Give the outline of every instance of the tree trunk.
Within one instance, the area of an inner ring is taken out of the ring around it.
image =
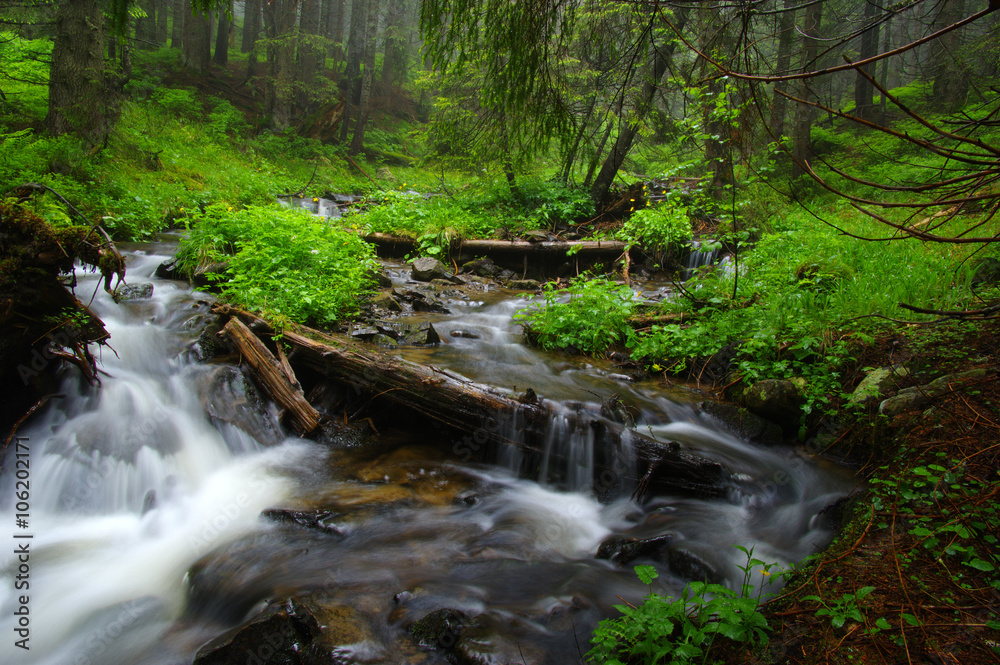
[[[102,145],[113,122],[113,112],[105,79],[103,16],[99,0],[68,0],[57,6],[55,18],[55,34],[50,69],[48,113],[45,122],[47,131],[56,136],[74,131],[94,145]]]
[[[307,434],[315,430],[319,424],[320,415],[306,400],[295,376],[283,354],[278,360],[260,339],[236,317],[232,317],[223,329],[223,331],[239,353],[254,378],[271,398],[289,412],[294,427],[301,434]]]
[[[930,69],[934,80],[932,97],[935,108],[942,112],[953,112],[963,108],[967,97],[970,85],[970,74],[967,66],[963,61],[961,50],[963,28],[949,32],[930,43]],[[965,0],[949,0],[940,3],[940,9],[933,26],[934,31],[952,25],[965,17]]]
[[[371,94],[375,65],[375,58],[377,47],[377,38],[380,0],[370,0],[367,9],[367,18],[365,54],[360,97],[358,102],[359,114],[348,154],[353,156],[362,151],[365,129],[371,114]]]
[[[709,191],[714,198],[721,199],[732,184],[732,140],[733,128],[727,112],[729,105],[728,99],[723,107],[718,104],[718,96],[726,94],[725,82],[714,76],[703,66],[703,77],[709,81],[705,86],[706,95],[702,113],[705,130],[704,149],[704,161],[710,172],[710,180]],[[699,20],[701,24],[700,49],[703,53],[728,54],[731,50],[731,40],[722,16],[709,5],[703,5],[699,12]]]
[[[187,0],[173,0],[172,9],[171,44],[171,48],[181,50],[183,49],[183,43],[187,18],[191,15],[191,10]]]
[[[187,16],[185,23],[185,30],[186,38],[183,45],[183,64],[191,71],[198,74],[203,74],[209,72],[211,57],[211,18],[209,14],[198,11]]]
[[[296,15],[298,0],[272,0],[264,5],[265,28],[270,42],[268,49],[268,62],[269,76],[265,87],[266,91],[265,106],[271,117],[271,128],[279,132],[287,130],[291,123],[295,61],[295,39]]]
[[[245,0],[244,19],[241,47],[241,53],[248,53],[253,49],[258,37],[261,21],[261,0]]]
[[[879,14],[879,7],[874,0],[865,0],[864,24],[869,27],[861,34],[861,46],[859,54],[859,60],[864,60],[875,56],[878,48],[879,32],[879,25],[876,21]],[[855,107],[855,115],[865,120],[874,120],[877,109],[873,102],[874,85],[859,71],[855,79],[854,89]],[[861,68],[864,73],[873,77],[875,72],[875,64],[870,64]]]
[[[345,92],[349,104],[355,105],[360,103],[360,98],[362,82],[361,78],[361,64],[363,59],[366,42],[365,34],[368,12],[368,0],[353,0],[351,12],[350,31],[348,38],[347,57],[344,79],[347,86]]]
[[[797,178],[805,173],[804,166],[810,157],[810,138],[811,126],[816,116],[816,108],[801,103],[796,109],[793,137],[792,154],[793,159],[792,178]],[[809,5],[806,9],[802,30],[803,38],[802,42],[803,68],[814,68],[819,46],[818,34],[822,16],[822,3],[817,2]],[[810,85],[810,79],[803,79],[798,94],[799,98],[806,100],[815,100],[816,96]]]
[[[383,67],[381,76],[380,87],[386,91],[405,80],[406,70],[406,49],[403,20],[404,14],[404,0],[389,0],[384,45]]]
[[[172,2],[169,0],[154,0],[156,7],[156,30],[155,41],[158,47],[166,45],[169,36],[168,29],[168,17],[169,13],[172,8]]]
[[[215,54],[213,60],[222,67],[228,65],[228,54],[233,23],[228,17],[226,11],[218,12],[218,28],[216,38]],[[233,6],[230,4],[230,12]]]
[[[795,35],[794,24],[796,11],[794,7],[798,4],[798,0],[784,0],[784,9],[782,13],[779,26],[778,47],[775,74],[780,75],[788,74],[791,62],[791,52]],[[785,130],[785,122],[788,100],[778,92],[788,92],[788,82],[780,81],[775,84],[772,105],[769,122],[770,131],[776,139],[780,139]]]
[[[341,58],[342,52],[340,47],[343,36],[343,22],[345,10],[344,0],[324,0],[321,22],[321,34],[329,39],[328,55],[336,60]]]
[[[348,19],[349,15],[346,0],[334,0],[339,6],[332,35],[333,39],[332,52],[333,57],[339,62],[345,58],[345,50],[344,46],[345,38],[345,28],[348,24]]]
[[[320,0],[302,0],[300,24],[301,33],[305,36],[305,40],[299,48],[301,69],[299,79],[307,90],[311,92],[317,74],[322,71],[325,49],[319,47],[314,43],[309,42],[310,38],[317,40],[320,34],[320,18],[321,14]]]
[[[607,197],[611,186],[628,153],[639,130],[640,124],[651,108],[653,99],[658,89],[660,81],[668,70],[672,55],[676,47],[676,43],[672,41],[662,46],[653,48],[652,70],[639,95],[632,113],[631,122],[625,122],[611,151],[605,160],[591,188],[591,197],[596,202],[603,202]],[[676,9],[675,25],[681,32],[685,28],[690,10],[687,6]]]
[[[156,42],[156,5],[154,0],[143,0],[138,4],[145,14],[145,16],[136,20],[135,31],[135,36],[136,48],[143,50],[149,50],[155,48]]]

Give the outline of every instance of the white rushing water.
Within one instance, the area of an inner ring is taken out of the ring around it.
[[[240,430],[229,430],[227,438],[209,421],[193,383],[192,333],[204,316],[205,307],[196,303],[186,288],[158,280],[151,300],[116,305],[100,290],[92,307],[106,323],[114,350],[101,350],[101,387],[82,386],[75,371],[67,373],[60,397],[18,433],[21,446],[10,445],[0,488],[0,520],[23,538],[9,539],[0,556],[0,663],[137,663],[158,635],[181,613],[186,591],[182,580],[189,566],[217,546],[259,527],[259,512],[288,494],[293,484],[280,471],[308,453],[310,445],[294,442],[266,450]],[[27,528],[16,528],[13,468],[18,451],[28,451],[29,490]],[[130,256],[129,283],[148,283],[155,266],[167,256]],[[28,597],[29,651],[14,645],[21,597]],[[16,546],[28,547],[28,574],[19,578]],[[92,293],[96,276],[81,273],[77,293]]]
[[[789,450],[763,449],[730,436],[686,405],[668,400],[649,387],[631,385],[606,364],[570,361],[523,346],[510,317],[525,301],[479,304],[434,322],[448,343],[419,357],[508,390],[534,388],[554,411],[535,458],[525,458],[515,446],[504,446],[486,466],[461,459],[460,448],[433,431],[406,433],[406,442],[372,443],[370,451],[320,445],[284,435],[273,407],[259,401],[231,365],[198,363],[194,340],[209,317],[208,304],[182,284],[153,279],[154,269],[165,257],[153,248],[129,253],[129,283],[154,283],[153,298],[118,305],[99,289],[92,307],[111,331],[111,347],[100,352],[101,386],[83,386],[75,370],[66,372],[60,395],[18,431],[24,446],[10,445],[0,477],[0,524],[9,524],[0,553],[0,664],[169,665],[192,662],[200,645],[276,600],[317,591],[364,611],[374,634],[346,651],[387,663],[408,662],[396,653],[409,639],[396,611],[426,612],[443,607],[518,619],[517,639],[543,646],[552,663],[577,662],[575,646],[620,597],[637,600],[647,592],[629,568],[593,558],[607,537],[667,538],[688,557],[737,581],[741,555],[731,545],[752,546],[757,557],[786,566],[824,544],[830,533],[818,514],[847,490],[850,483]],[[612,453],[602,450],[588,413],[598,417],[603,400],[620,393],[624,400],[641,406],[643,435],[675,441],[722,465],[733,475],[722,498],[652,497],[641,505],[630,498],[637,470],[632,436],[626,434]],[[329,530],[301,528],[260,516],[267,508],[313,511]],[[30,483],[27,524],[18,528],[15,461],[26,450]],[[549,620],[566,611],[579,612],[575,621],[556,631]],[[95,291],[96,276],[80,275],[78,294]],[[18,630],[26,620],[30,652],[17,647]],[[677,572],[662,581],[674,593],[686,580]],[[27,563],[14,552],[19,543],[28,543]],[[513,440],[525,423],[507,423]]]

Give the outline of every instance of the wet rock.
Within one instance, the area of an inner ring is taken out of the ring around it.
[[[383,268],[378,270],[373,270],[370,274],[370,276],[380,288],[392,288],[392,281]]]
[[[937,379],[926,385],[902,390],[896,395],[881,402],[879,412],[890,417],[903,412],[922,408],[934,399],[954,389],[956,384],[974,380],[985,378],[988,373],[986,369],[977,369],[964,372],[946,375]]]
[[[298,526],[330,535],[343,536],[343,531],[336,523],[339,515],[330,511],[317,510],[307,511],[302,511],[282,509],[267,509],[260,514],[263,518],[279,523]]]
[[[756,383],[745,389],[741,395],[743,406],[753,413],[781,425],[784,430],[794,429],[801,414],[801,407],[804,402],[804,398],[800,387],[795,381],[787,380],[767,379]]]
[[[185,277],[178,267],[175,259],[170,259],[163,262],[155,269],[155,276],[161,279],[178,280],[183,280]]]
[[[412,309],[417,312],[428,312],[448,314],[452,312],[438,301],[423,299],[414,299],[411,303]]]
[[[463,629],[453,649],[453,660],[460,665],[522,665],[526,663],[540,663],[545,661],[544,655],[532,644],[519,639],[518,633],[524,633],[523,622],[517,618],[509,617],[500,618],[491,614],[484,614],[476,617],[471,624]]]
[[[116,291],[115,296],[118,302],[122,302],[147,299],[152,297],[154,288],[152,283],[145,283],[143,284],[137,284],[123,285]]]
[[[458,641],[464,629],[470,622],[469,617],[461,611],[450,609],[442,609],[430,613],[420,619],[409,624],[406,629],[420,645],[428,648],[449,650],[453,648]]]
[[[647,560],[665,567],[674,574],[684,579],[714,583],[721,583],[725,578],[714,566],[696,554],[681,547],[675,536],[669,533],[649,538],[637,538],[618,535],[607,538],[600,546],[595,558],[608,560],[620,566],[627,566],[637,560]]]
[[[442,263],[437,259],[429,257],[421,257],[411,262],[411,274],[412,278],[418,281],[429,282],[435,279],[441,279],[446,280],[450,283],[461,283],[461,280],[452,275]]]
[[[396,340],[384,334],[378,333],[370,338],[369,341],[374,344],[387,348],[393,349],[398,347]]]
[[[454,330],[450,332],[450,336],[458,338],[475,339],[480,339],[479,335],[467,331],[459,330]]]
[[[298,612],[305,615],[320,627],[319,633],[314,638],[309,646],[309,652],[305,662],[311,664],[353,663],[358,662],[349,658],[342,648],[349,645],[375,644],[376,640],[370,623],[356,608],[339,603],[329,603],[319,598],[309,596],[296,599]]]
[[[898,387],[899,379],[906,377],[910,374],[905,367],[897,366],[877,368],[869,372],[852,394],[848,398],[848,403],[863,406],[867,406],[884,399]]]
[[[199,335],[197,342],[198,359],[204,361],[233,352],[226,338],[219,335],[223,326],[221,321],[216,319],[204,327]]]
[[[379,293],[374,296],[371,301],[371,304],[377,307],[393,312],[398,312],[402,311],[401,305],[388,293]]]
[[[460,273],[470,273],[477,276],[485,278],[490,278],[494,277],[500,272],[500,268],[489,258],[480,258],[464,263],[460,269]]]
[[[431,345],[440,343],[441,339],[431,322],[423,322],[413,323],[394,321],[377,321],[376,327],[368,338],[373,338],[375,334],[381,334],[390,338],[400,345]]]
[[[384,484],[376,485],[351,484],[342,486],[327,494],[316,497],[320,502],[334,510],[346,512],[362,507],[379,508],[414,504],[414,495],[409,489],[395,485]]]
[[[380,333],[378,328],[368,325],[363,325],[351,329],[350,334],[352,337],[366,341],[370,341],[372,338]]]
[[[158,503],[155,489],[150,489],[146,494],[144,498],[141,513],[143,515],[156,508]]]
[[[722,584],[726,578],[711,564],[692,552],[679,548],[671,548],[668,553],[667,561],[670,571],[682,578],[694,581],[704,581],[708,583]]]
[[[213,421],[226,423],[246,433],[264,446],[272,446],[280,443],[284,437],[278,424],[277,415],[274,405],[263,397],[252,382],[248,381],[240,369],[232,366],[217,366],[208,368],[197,377],[196,384],[197,395],[204,409]]]
[[[618,535],[610,536],[602,542],[595,556],[598,559],[608,560],[620,566],[625,566],[637,559],[642,558],[657,560],[665,560],[670,545],[673,539],[672,535],[666,534],[652,538],[643,539]]]
[[[756,444],[768,446],[775,446],[783,444],[784,440],[782,429],[778,425],[734,404],[725,402],[707,401],[700,405],[701,411],[711,416],[722,424],[728,430],[739,438]]]
[[[205,288],[209,290],[216,288],[218,283],[222,280],[229,267],[228,262],[218,262],[197,268],[191,278],[192,284],[200,288]]]
[[[539,290],[542,287],[538,281],[531,279],[524,279],[520,280],[512,280],[507,283],[507,288],[514,290],[535,291]]]
[[[498,281],[505,283],[515,277],[515,273],[508,269],[504,269],[497,273],[495,277]]]
[[[302,662],[299,656],[305,645],[321,632],[316,619],[300,608],[293,599],[285,602],[269,605],[260,615],[212,640],[199,649],[194,660],[194,665],[242,665],[247,662],[262,665],[298,665]]]

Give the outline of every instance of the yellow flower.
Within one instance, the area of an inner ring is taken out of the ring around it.
[[[316,197],[314,197],[313,200],[313,202],[317,202],[320,200]]]
[[[771,574],[768,570],[762,568],[760,571],[763,575],[768,576],[772,575]]]

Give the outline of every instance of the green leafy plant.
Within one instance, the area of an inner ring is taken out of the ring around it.
[[[641,606],[616,605],[621,617],[602,621],[591,638],[592,648],[586,655],[588,661],[607,665],[672,663],[707,662],[712,645],[719,636],[729,640],[754,646],[767,643],[769,627],[763,615],[757,609],[764,586],[757,589],[750,581],[753,571],[758,569],[768,577],[773,566],[754,558],[751,551],[739,547],[747,556],[747,563],[740,567],[744,574],[740,590],[734,591],[723,585],[700,582],[691,582],[676,599],[653,592],[651,583],[659,576],[654,566],[636,566],[635,571],[640,580],[649,586],[649,592]]]
[[[330,227],[321,220],[300,209],[287,209],[276,206],[252,206],[242,210],[211,205],[204,214],[194,214],[189,237],[183,241],[178,256],[180,266],[189,272],[206,263],[220,261],[228,262],[226,277],[220,280],[220,288],[227,299],[239,305],[277,317],[307,323],[328,325],[345,315],[356,311],[361,296],[369,291],[376,263],[373,248],[355,234]]]
[[[518,311],[513,318],[524,326],[528,338],[546,349],[555,349],[575,351],[587,354],[599,354],[628,339],[632,331],[627,321],[637,305],[634,294],[630,287],[601,278],[590,278],[582,277],[574,282],[569,289],[558,289],[550,283],[544,286],[544,303],[533,305]]]
[[[619,237],[625,241],[628,249],[638,246],[644,248],[660,264],[665,263],[667,257],[672,254],[677,255],[689,244],[692,238],[692,230],[687,208],[679,204],[675,199],[671,198],[654,207],[642,208],[632,213],[626,221],[619,233]]]
[[[814,595],[804,596],[802,600],[818,602],[822,607],[816,611],[816,616],[828,616],[834,628],[841,628],[849,619],[863,625],[866,619],[862,609],[862,601],[876,589],[872,586],[865,586],[858,589],[855,593],[847,594],[842,594],[842,598],[828,604],[821,597]]]

